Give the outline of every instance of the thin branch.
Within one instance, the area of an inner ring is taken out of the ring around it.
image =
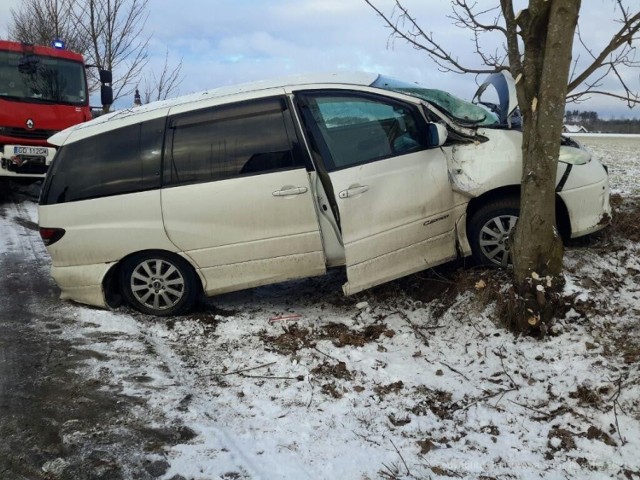
[[[608,56],[626,44],[630,46],[640,29],[640,11],[631,17],[626,18],[626,13],[623,13],[623,16],[626,20],[617,32],[599,54],[594,56],[593,62],[589,65],[569,83],[568,92],[571,92],[588,79],[604,63]]]
[[[300,375],[296,377],[292,377],[270,376],[250,375],[242,374],[241,372],[240,376],[244,378],[264,379],[275,380],[295,380],[300,381],[304,380],[304,376]]]
[[[635,105],[640,104],[640,96],[629,92],[630,96],[626,95],[618,94],[611,92],[595,90],[590,90],[589,89],[577,93],[573,93],[567,96],[567,101],[575,102],[582,97],[586,95],[600,95],[607,96],[618,99],[623,100],[629,103],[630,108]],[[587,101],[586,97],[583,101]]]
[[[453,372],[461,376],[466,380],[470,382],[472,381],[464,374],[463,373],[444,362],[440,361],[438,362],[443,365]]]
[[[618,400],[621,393],[622,387],[622,376],[618,379],[617,386],[618,386],[617,391],[613,398],[614,415],[615,419],[616,429],[618,433],[621,443],[623,446],[627,443],[622,437],[618,420],[617,407],[620,407]]]
[[[444,49],[439,42],[434,39],[433,35],[424,31],[420,26],[415,18],[411,16],[407,8],[402,4],[400,0],[395,0],[394,11],[400,13],[389,16],[384,13],[370,0],[364,0],[383,20],[387,27],[391,29],[390,37],[402,39],[418,50],[423,50],[438,66],[441,70],[450,72],[461,73],[490,74],[495,72],[497,68],[471,68],[460,63],[457,58],[450,52]],[[403,26],[408,23],[408,28]],[[505,69],[508,67],[502,67],[499,69]]]
[[[501,365],[504,372],[510,381],[512,386],[517,390],[520,389],[518,385],[513,379],[507,370],[504,363],[504,355],[497,355],[500,359]],[[505,350],[503,345],[501,345],[500,350],[500,352],[504,352]]]
[[[271,362],[269,363],[243,369],[233,371],[229,372],[218,373],[214,373],[203,375],[199,375],[199,377],[225,376],[243,373],[246,372],[264,368],[274,365],[277,362]]]
[[[394,443],[392,439],[389,440],[400,457],[405,467],[406,471],[406,475],[410,475],[410,471],[406,462],[404,458]]]
[[[501,397],[508,393],[513,391],[517,391],[517,388],[508,388],[510,389],[505,389],[494,392],[478,398],[461,408],[462,411],[466,410],[482,401],[490,399],[500,395]]]

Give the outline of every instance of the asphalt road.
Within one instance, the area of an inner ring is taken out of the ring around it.
[[[28,215],[36,200],[33,189],[23,189],[0,198],[0,253],[0,479],[149,479],[161,477],[169,466],[162,456],[164,446],[181,442],[188,433],[167,429],[151,429],[130,412],[134,408],[144,408],[144,401],[111,391],[95,379],[82,378],[81,362],[100,356],[82,345],[82,340],[65,335],[65,326],[73,323],[73,308],[58,300],[58,290],[48,274],[49,258],[37,232],[37,226]]]

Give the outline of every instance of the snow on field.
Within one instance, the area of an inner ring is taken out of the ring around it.
[[[603,163],[609,167],[610,179],[613,192],[636,196],[640,194],[640,182],[637,175],[640,168],[640,135],[589,134],[571,135],[583,144],[601,159]]]
[[[76,321],[66,326],[65,336],[100,354],[85,364],[86,374],[125,394],[144,399],[136,413],[145,423],[188,426],[198,436],[160,453],[171,464],[164,479],[306,479],[528,478],[559,479],[640,478],[640,329],[640,242],[607,233],[569,246],[566,253],[567,311],[544,340],[514,336],[498,324],[494,305],[484,303],[485,291],[505,275],[478,270],[437,269],[348,298],[341,295],[342,273],[224,295],[207,300],[195,314],[166,320],[122,310],[109,312],[68,304],[65,308]],[[640,140],[583,137],[579,139],[608,164],[614,192],[621,196],[619,212],[638,199]],[[481,278],[489,287],[474,287]]]

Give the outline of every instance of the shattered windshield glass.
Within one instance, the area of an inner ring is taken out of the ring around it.
[[[477,105],[460,99],[444,91],[435,89],[427,89],[411,83],[401,81],[381,75],[376,80],[371,86],[410,95],[426,101],[434,105],[462,124],[478,126],[492,126],[498,124],[499,120],[495,114]]]

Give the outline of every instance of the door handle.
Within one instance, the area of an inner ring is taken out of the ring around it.
[[[309,189],[306,187],[283,187],[281,190],[275,191],[271,195],[278,197],[298,195],[306,193]]]
[[[345,190],[339,192],[339,198],[343,198],[341,199],[352,197],[359,194],[363,193],[369,190],[369,186],[365,185],[361,185],[363,186],[352,186],[349,188]]]

